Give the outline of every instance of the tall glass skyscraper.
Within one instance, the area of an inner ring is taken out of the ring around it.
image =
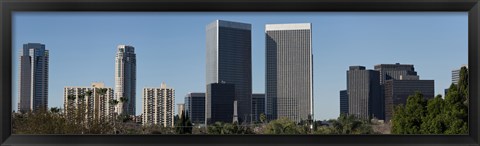
[[[136,85],[136,55],[134,51],[135,49],[134,47],[125,45],[118,45],[117,50],[115,61],[115,99],[119,101],[117,109],[117,113],[120,114],[135,115]],[[125,99],[127,100],[122,100],[122,98]]]
[[[23,45],[23,48],[20,57],[20,64],[19,71],[20,75],[19,82],[19,90],[18,111],[25,112],[32,111],[36,111],[43,108],[48,108],[48,80],[49,58],[49,50],[46,50],[44,44],[36,43],[28,43]]]
[[[251,112],[252,77],[251,60],[251,26],[250,24],[235,22],[221,20],[217,20],[207,25],[206,30],[206,84],[225,82],[235,85],[235,99],[237,102],[238,110],[238,118],[240,123],[245,122],[250,122]]]
[[[310,23],[301,23],[299,24],[267,24],[265,32],[266,34],[266,88],[266,108],[267,118],[274,119],[282,117],[286,117],[297,122],[307,119],[309,115],[313,117],[313,61],[311,36],[312,36]]]

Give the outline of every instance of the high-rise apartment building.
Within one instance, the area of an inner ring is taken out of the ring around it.
[[[260,121],[260,116],[261,114],[265,114],[266,117],[265,110],[265,94],[255,93],[253,94],[252,95],[252,120],[258,122]]]
[[[142,125],[158,125],[166,127],[174,127],[174,115],[175,91],[173,88],[167,87],[165,83],[162,83],[160,88],[143,88],[143,116],[142,121],[143,119]]]
[[[240,123],[250,121],[249,118],[251,115],[251,105],[252,83],[251,54],[251,26],[250,24],[235,22],[221,20],[217,20],[207,25],[206,30],[206,85],[213,83],[219,83],[224,81],[235,85],[235,98],[238,103],[238,115]]]
[[[22,112],[35,111],[48,108],[48,83],[49,75],[48,77],[49,69],[49,50],[46,49],[44,44],[36,43],[26,43],[28,44],[23,44],[23,48],[21,52],[20,58],[19,77],[19,86],[18,111]]]
[[[88,121],[95,120],[102,120],[100,121],[111,120],[115,117],[116,113],[115,112],[115,106],[113,102],[114,98],[114,93],[113,89],[109,87],[105,87],[103,83],[92,83],[91,87],[78,87],[70,86],[64,87],[64,113],[68,114],[73,111],[73,112],[79,110],[83,110]]]
[[[385,83],[385,121],[389,122],[392,118],[394,114],[394,107],[398,105],[406,105],[408,96],[414,95],[416,91],[417,92],[419,92],[424,95],[424,99],[430,99],[434,98],[434,80],[387,80]]]
[[[123,45],[117,45],[117,51],[115,61],[115,97],[118,101],[122,101],[118,104],[117,113],[121,114],[135,115],[136,91],[136,59],[135,48],[131,46]]]
[[[312,41],[312,28],[310,23],[299,23],[297,24],[268,24],[265,26],[266,42],[266,110],[267,118],[271,120],[282,117],[287,117],[294,121],[299,122],[302,120],[308,119],[309,115],[313,117],[313,68]]]
[[[380,101],[381,95],[381,91],[379,77],[379,72],[374,70],[366,70],[364,66],[350,66],[347,72],[347,83],[348,105],[349,103],[348,109],[348,113],[354,115],[359,118],[364,119],[368,119],[382,115],[381,110],[381,105]]]
[[[206,122],[204,123],[211,124],[217,122],[231,123],[233,122],[235,106],[234,107],[235,101],[235,84],[225,83],[221,82],[223,83],[214,83],[207,85],[206,100]]]
[[[188,93],[185,98],[185,109],[193,125],[200,125],[204,124],[205,120],[205,111],[206,109],[205,104],[206,102],[205,93]]]
[[[341,90],[340,93],[340,114],[348,114],[349,107],[348,98],[348,94],[347,90]]]

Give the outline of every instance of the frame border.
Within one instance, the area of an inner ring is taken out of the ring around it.
[[[107,144],[126,145],[144,145],[163,144],[170,145],[174,144],[189,145],[252,145],[348,145],[356,144],[361,145],[437,145],[445,146],[458,145],[479,146],[479,108],[480,102],[478,98],[480,89],[478,77],[480,73],[478,69],[480,60],[479,55],[480,46],[479,42],[480,26],[480,9],[479,0],[302,0],[298,1],[290,0],[262,0],[258,1],[252,0],[237,0],[233,1],[207,0],[198,1],[192,0],[141,0],[137,1],[131,0],[0,0],[0,14],[1,18],[0,37],[0,118],[0,145],[103,145]],[[334,12],[338,11],[359,12],[391,12],[426,11],[461,11],[468,12],[468,53],[469,75],[469,135],[11,135],[12,91],[12,14],[16,11],[42,11],[85,12],[89,11],[106,12],[129,12],[138,11],[142,12],[165,11],[228,11],[232,12],[241,11],[251,12],[280,11],[322,11]]]

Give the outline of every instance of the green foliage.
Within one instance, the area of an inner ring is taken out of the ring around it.
[[[260,119],[259,117],[261,123],[265,123],[267,120],[267,118],[265,114],[263,113],[261,113],[260,115]]]
[[[209,126],[208,127],[208,134],[218,134],[222,135],[225,134],[253,134],[253,132],[251,128],[246,125],[240,125],[236,122],[232,124],[231,123],[215,122],[215,123]]]
[[[188,115],[186,115],[185,111],[182,111],[180,118],[179,117],[178,121],[175,126],[176,126],[176,132],[179,134],[192,134],[192,126],[193,126]]]
[[[59,108],[52,108],[49,110],[41,110],[34,113],[30,112],[22,114],[20,113],[13,113],[13,133],[16,134],[109,134],[111,131],[111,127],[109,123],[101,121],[95,120],[89,120],[85,122],[78,121],[76,114],[69,114],[72,119],[68,119],[64,113],[61,113]]]
[[[264,132],[266,134],[306,134],[306,132],[302,127],[297,125],[293,120],[292,122],[289,118],[283,117],[280,118],[275,120],[274,120],[268,123]]]
[[[408,97],[406,106],[400,105],[395,108],[392,123],[392,133],[397,134],[468,134],[468,70],[464,67],[462,67],[460,73],[460,79],[457,85],[453,84],[452,83],[444,99],[440,95],[425,102],[422,94],[417,93],[414,95]]]
[[[373,134],[374,132],[372,128],[367,121],[364,121],[357,118],[353,115],[349,115],[341,114],[339,118],[336,120],[330,120],[332,126],[331,129],[322,128],[321,131],[316,130],[321,133],[327,131],[332,133],[328,133],[330,134]]]

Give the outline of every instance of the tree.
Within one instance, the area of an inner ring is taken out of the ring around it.
[[[274,120],[268,123],[264,132],[266,134],[306,134],[306,132],[299,126],[293,121],[286,117],[281,117],[281,118]]]
[[[440,95],[427,101],[423,100],[423,95],[417,93],[414,95],[409,97],[405,106],[401,105],[395,107],[392,123],[392,133],[397,134],[468,134],[468,71],[466,67],[462,67],[460,73],[460,79],[458,84],[451,84],[443,100]]]
[[[353,115],[347,115],[342,113],[337,119],[338,120],[330,120],[331,125],[333,130],[330,130],[334,134],[372,134],[373,130],[371,126],[370,125],[369,126],[367,121],[363,121],[359,119],[358,119]],[[329,130],[324,128],[323,130],[325,131]]]
[[[422,133],[420,128],[423,122],[422,118],[425,116],[426,112],[425,108],[427,103],[423,96],[424,95],[419,92],[415,92],[415,94],[408,97],[406,105],[403,108],[403,105],[400,105],[395,108],[393,119],[392,132],[395,134],[418,134]]]
[[[425,134],[443,134],[447,126],[444,122],[445,119],[444,114],[445,103],[441,95],[437,95],[434,99],[428,100],[427,106],[426,109],[426,113],[424,117],[422,119],[423,123],[421,124],[421,128],[420,133]]]
[[[265,123],[267,119],[266,115],[263,113],[260,114],[260,118],[259,118],[261,123]]]
[[[119,98],[120,103],[120,107],[118,108],[119,110],[119,114],[126,114],[125,111],[125,106],[127,102],[128,104],[129,99],[125,97],[120,97],[122,98]]]
[[[178,134],[191,134],[192,132],[192,127],[193,129],[192,125],[193,126],[188,116],[189,115],[186,115],[185,111],[182,111],[181,115],[177,123],[176,124],[176,130]]]

